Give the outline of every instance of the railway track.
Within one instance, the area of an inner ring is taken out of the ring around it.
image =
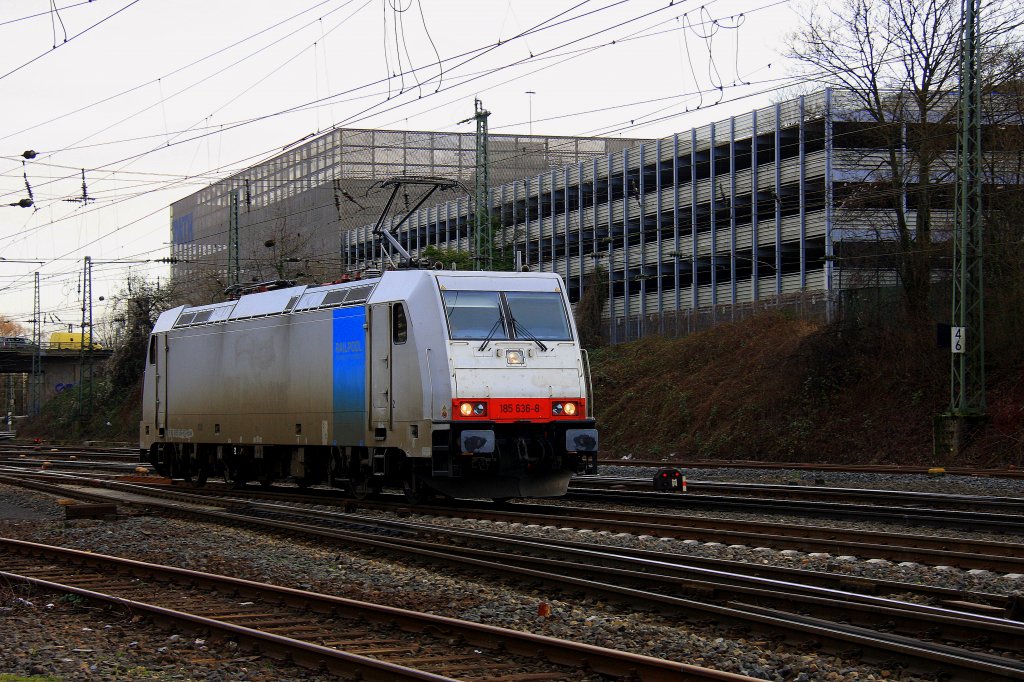
[[[871,491],[877,501],[888,501],[889,505],[871,504],[866,499],[863,504],[829,501],[809,501],[791,498],[786,486],[761,486],[750,484],[722,487],[737,491],[737,495],[719,495],[707,493],[665,493],[648,490],[621,490],[586,487],[593,480],[572,484],[563,499],[676,509],[710,509],[726,511],[803,515],[820,518],[867,520],[966,530],[983,530],[995,533],[1024,534],[1024,501],[1011,498],[975,498],[973,504],[997,511],[968,511],[932,506],[916,506],[927,500],[926,504],[941,504],[942,495],[926,498],[902,491]],[[835,493],[828,489],[799,487],[791,494],[798,496],[816,492],[820,495],[843,500],[843,492]],[[962,503],[967,496],[955,496]],[[896,501],[904,501],[908,504],[892,505]],[[787,492],[786,498],[777,496]]]
[[[855,465],[847,464],[779,462],[752,460],[656,460],[613,458],[603,458],[598,460],[599,466],[645,467],[668,467],[694,469],[708,469],[723,468],[836,472],[853,473],[870,473],[924,475],[932,474],[936,468],[932,466],[868,464]],[[943,474],[950,475],[988,477],[1024,478],[1024,467],[1018,466],[992,467],[940,467]]]
[[[809,485],[798,483],[785,484],[724,482],[689,479],[687,483],[687,496],[727,496],[793,500],[801,499],[918,508],[940,508],[946,510],[978,511],[1007,514],[1024,514],[1024,497],[995,496],[844,487]],[[652,478],[604,476],[592,476],[578,476],[571,479],[571,485],[583,489],[591,488],[648,491],[652,489]]]
[[[750,680],[745,676],[449,618],[218,575],[8,539],[0,537],[1,575],[7,581],[26,583],[41,589],[124,606],[157,620],[234,639],[272,655],[285,656],[302,665],[366,679],[395,680],[432,680],[543,679],[592,680],[604,675],[649,680]]]
[[[679,460],[671,461],[639,459],[603,458],[597,462],[602,466],[698,469],[724,468],[863,473],[926,475],[936,472],[936,467],[922,466],[866,464],[859,465],[819,463],[770,462],[754,460]],[[138,448],[130,443],[122,446],[100,445],[61,445],[8,442],[0,442],[0,461],[23,454],[27,456],[45,454],[47,458],[88,457],[99,460],[138,462]],[[954,476],[1010,478],[1024,478],[1024,467],[1018,466],[996,467],[952,467],[940,467],[942,474]]]
[[[889,532],[753,520],[692,516],[644,511],[558,504],[517,503],[498,508],[492,504],[471,502],[411,507],[399,495],[380,500],[364,500],[357,503],[364,508],[396,511],[413,509],[434,516],[484,519],[494,522],[529,524],[584,530],[622,532],[678,539],[807,552],[821,552],[833,555],[916,563],[935,566],[948,565],[966,570],[979,569],[1007,573],[1024,573],[1024,552],[1020,543],[968,539],[948,536],[912,535],[904,531]],[[255,488],[233,491],[213,486],[197,489],[155,482],[138,488],[134,484],[96,481],[109,490],[144,490],[145,494],[170,499],[197,500],[207,496],[227,496],[243,506],[246,499],[278,500],[297,503],[351,506],[356,503],[333,491],[286,489],[263,490]],[[74,475],[36,474],[31,478],[69,482],[79,480]],[[0,475],[0,480],[22,485],[25,479]],[[107,494],[96,494],[96,500],[108,500]]]
[[[73,446],[56,446],[48,444],[26,444],[0,443],[0,461],[24,457],[40,457],[65,459],[71,457],[104,461],[139,462],[138,448],[79,445]]]
[[[628,552],[593,546],[585,548],[470,531],[458,532],[411,522],[388,521],[334,511],[318,511],[236,500],[225,502],[225,511],[192,511],[199,516],[232,524],[253,524],[291,535],[299,534],[402,553],[419,559],[509,573],[521,580],[545,580],[573,589],[614,594],[623,599],[648,602],[673,613],[739,623],[773,631],[783,630],[794,636],[829,640],[839,647],[859,646],[883,657],[899,653],[925,669],[930,666],[1010,679],[1024,674],[1024,665],[1018,661],[909,637],[905,633],[942,632],[942,637],[953,642],[967,639],[1011,651],[1024,636],[1021,623],[965,611],[912,605],[839,591],[697,569],[664,559],[625,556]],[[881,617],[893,631],[883,632],[866,627]],[[821,613],[839,613],[851,623],[839,623],[821,618]],[[199,496],[209,504],[210,496]]]
[[[700,481],[690,481],[687,494],[670,495],[651,492],[652,482],[648,479],[594,476],[573,478],[566,499],[628,504],[737,511],[800,513],[817,518],[873,520],[972,530],[983,529],[998,533],[1024,533],[1024,498],[1013,498],[878,490],[761,484],[741,484]],[[131,462],[78,460],[72,455],[61,458],[18,456],[6,459],[0,456],[0,466],[15,469],[89,472],[95,476],[133,476],[143,465]]]
[[[83,459],[75,459],[73,455],[61,458],[43,457],[22,457],[7,459],[0,459],[0,466],[10,468],[30,471],[35,470],[80,471],[96,474],[124,475],[135,472],[138,468],[143,467],[150,471],[149,466],[125,461],[113,460],[98,461]]]

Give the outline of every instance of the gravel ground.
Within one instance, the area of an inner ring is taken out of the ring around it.
[[[576,598],[518,586],[514,587],[452,571],[401,562],[380,555],[262,535],[247,530],[137,515],[114,521],[64,521],[51,497],[0,485],[0,500],[33,513],[36,518],[5,521],[0,509],[0,535],[14,537],[259,580],[597,644],[773,680],[921,680],[901,673],[897,667],[880,668],[821,654],[763,637],[707,626],[691,626],[657,614],[628,609],[592,598]],[[195,636],[158,630],[113,611],[87,608],[40,594],[0,591],[0,631],[14,635],[0,638],[0,671],[59,675],[62,679],[105,680],[257,680],[326,679],[258,657],[196,643]],[[834,571],[911,582],[922,582],[1004,593],[1024,590],[1024,576],[1002,576],[947,568],[862,561],[854,557],[830,557],[725,545],[482,522],[428,519],[435,523],[533,536],[583,539],[668,551]],[[537,616],[541,603],[551,605],[551,616]]]

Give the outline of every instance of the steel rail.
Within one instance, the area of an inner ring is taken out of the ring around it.
[[[688,479],[686,496],[697,496],[707,494],[724,494],[758,497],[772,497],[789,500],[796,498],[824,498],[830,500],[876,502],[887,504],[897,503],[898,508],[927,505],[943,505],[941,512],[951,507],[992,510],[1003,512],[1024,513],[1024,497],[1010,497],[864,488],[851,488],[797,484],[771,484],[707,481]],[[571,485],[583,488],[593,485],[602,487],[625,486],[639,490],[652,490],[652,478],[636,478],[601,476],[578,476],[571,479]]]
[[[910,561],[934,565],[950,565],[968,569],[975,568],[1008,573],[1024,571],[1024,547],[1018,543],[981,541],[944,536],[922,536],[819,526],[714,518],[698,518],[674,515],[543,504],[514,504],[510,508],[524,511],[498,510],[481,506],[440,507],[434,506],[416,508],[419,512],[445,516],[465,516],[470,513],[475,518],[596,530],[607,530],[680,539],[816,552],[900,561]],[[362,501],[360,505],[370,507],[378,504],[393,508],[400,505]]]
[[[6,467],[21,469],[41,469],[44,464],[53,468],[76,470],[92,468],[112,472],[132,472],[142,464],[118,461],[93,461],[82,459],[62,459],[41,457],[37,459],[20,458],[10,459],[0,459],[0,464]]]
[[[290,655],[299,661],[311,659],[333,670],[356,673],[369,679],[378,680],[428,680],[436,682],[457,682],[451,678],[392,664],[267,632],[184,612],[51,581],[0,571],[0,576],[12,583],[19,582],[55,592],[73,594],[93,601],[104,602],[128,608],[136,612],[145,613],[154,618],[187,624],[193,627],[228,636],[235,636],[267,646],[285,655]]]
[[[132,448],[128,447],[116,448],[105,446],[83,445],[56,445],[48,443],[33,444],[23,443],[2,443],[0,447],[0,455],[9,456],[13,454],[28,453],[38,454],[44,452],[67,455],[90,455],[100,457],[111,456],[109,457],[123,458],[132,457],[137,463],[139,459],[139,452],[138,447]]]
[[[983,541],[945,536],[925,536],[854,529],[716,518],[703,518],[545,504],[514,504],[508,509],[468,502],[449,506],[415,506],[418,512],[440,516],[463,517],[471,513],[473,518],[594,530],[607,530],[679,539],[795,550],[920,563],[930,565],[949,565],[967,569],[981,569],[1007,573],[1024,573],[1024,551],[1019,543]],[[88,484],[111,490],[202,504],[212,494],[209,490],[191,489],[187,492],[175,486],[143,485],[85,479]],[[302,499],[311,504],[338,503],[380,509],[414,509],[406,503],[368,500],[355,501],[339,498],[288,494],[289,499]],[[245,507],[245,495],[278,496],[282,494],[263,491],[232,491],[220,506]],[[45,483],[0,475],[0,480],[70,496],[69,492],[50,487]],[[109,501],[109,495],[79,491],[79,497],[95,501]],[[47,479],[81,480],[74,475],[46,474]],[[44,475],[33,473],[33,479]]]
[[[947,588],[797,568],[705,557],[697,555],[685,555],[686,565],[715,570],[750,575],[868,594],[911,594],[960,609],[992,616],[1002,614],[1017,619],[1018,604],[1001,594],[966,593],[961,589]],[[394,505],[372,501],[355,502],[347,499],[310,499],[309,495],[274,492],[259,490],[230,490],[230,497],[284,500],[308,505],[311,501],[321,505],[341,501],[348,512],[361,508],[372,510],[408,510],[406,506]],[[680,555],[643,549],[616,547],[616,552],[636,557],[667,561],[680,559]],[[502,520],[509,514],[479,509],[453,513],[446,509],[444,516],[464,517],[468,519]],[[186,493],[175,487],[165,494],[166,488],[156,487],[164,498],[193,500],[199,490],[193,489]],[[552,539],[545,539],[550,544],[581,548],[601,548],[598,544]],[[573,518],[563,517],[555,520],[561,527],[573,523]],[[198,496],[203,499],[214,493],[208,486]],[[440,516],[437,511],[425,507],[422,511]],[[634,523],[629,523],[632,529],[647,530]],[[236,501],[234,507],[244,507]]]
[[[418,631],[440,631],[462,639],[473,645],[499,647],[517,655],[545,658],[556,665],[585,666],[598,673],[621,676],[634,676],[644,680],[726,680],[736,682],[749,682],[752,677],[610,649],[431,614],[225,576],[5,538],[0,538],[0,545],[6,549],[117,571],[125,571],[134,576],[142,574],[273,597],[287,603],[322,612],[341,612],[350,617],[363,617],[375,622],[388,622]],[[117,604],[196,626],[246,638],[288,653],[315,666],[323,664],[348,672],[356,672],[372,679],[448,680],[452,678],[228,622],[46,580],[0,571],[0,576],[50,589]]]
[[[988,477],[1024,478],[1024,469],[1015,466],[981,468],[967,467],[938,467],[922,465],[848,464],[779,462],[752,460],[655,460],[633,459],[611,459],[603,458],[598,460],[598,466],[649,467],[661,468],[700,469],[727,468],[750,469],[811,471],[921,475],[930,475],[938,468],[941,474],[948,475]]]
[[[693,565],[684,557],[662,553],[642,552],[590,543],[552,542],[546,539],[527,539],[511,534],[439,527],[419,522],[399,521],[316,510],[298,510],[263,504],[253,504],[252,511],[295,516],[301,520],[311,518],[346,524],[364,524],[400,531],[393,541],[428,549],[436,546],[438,540],[420,541],[407,535],[409,530],[421,531],[424,535],[444,538],[449,552],[486,557],[499,561],[513,553],[518,564],[558,568],[563,575],[601,574],[604,579],[614,581],[623,578],[639,581],[647,588],[661,586],[721,601],[751,594],[782,603],[789,607],[816,608],[824,614],[841,607],[842,611],[860,612],[863,622],[872,623],[878,614],[890,615],[924,631],[942,622],[954,628],[955,637],[964,641],[987,636],[997,645],[1014,650],[1024,638],[1024,622],[994,616],[991,612],[978,614],[957,609],[912,603],[829,587]],[[498,546],[500,551],[470,550],[470,545]],[[357,536],[376,539],[376,535],[354,531]]]
[[[169,512],[219,521],[233,525],[244,524],[264,529],[273,528],[290,535],[303,534],[321,539],[328,538],[348,543],[358,540],[361,545],[408,554],[449,565],[454,562],[469,566],[561,583],[584,589],[613,593],[628,599],[660,602],[684,614],[701,613],[748,626],[753,622],[761,627],[778,628],[803,636],[823,637],[846,646],[852,642],[869,648],[883,656],[896,652],[912,656],[916,660],[953,667],[974,674],[979,671],[1009,679],[1024,675],[1024,664],[1000,657],[975,654],[944,645],[923,643],[918,646],[896,635],[885,635],[858,627],[821,621],[811,624],[787,620],[789,614],[775,612],[771,618],[738,608],[707,603],[580,578],[575,575],[566,576],[529,568],[509,565],[507,554],[496,561],[456,555],[450,548],[438,549],[436,543],[425,542],[426,547],[414,547],[415,541],[402,540],[401,544],[393,539],[384,540],[366,533],[334,531],[307,524],[260,519],[240,513],[220,511],[191,505],[171,504],[155,501],[150,505],[165,508]],[[361,525],[372,522],[365,519],[357,519]],[[229,506],[238,506],[238,501],[228,501]],[[961,614],[970,618],[981,618],[970,614]],[[431,532],[437,533],[440,529],[431,528]]]
[[[1024,533],[1024,516],[1020,515],[902,507],[883,508],[875,506],[839,503],[724,496],[635,491],[623,491],[580,488],[571,485],[564,499],[633,504],[678,508],[713,508],[721,510],[811,514],[815,517],[899,522],[969,530],[987,530],[995,532]]]
[[[640,601],[658,605],[685,619],[711,617],[745,627],[753,625],[771,632],[786,631],[792,636],[826,639],[842,647],[852,644],[871,649],[880,661],[897,653],[907,656],[929,672],[953,669],[965,675],[987,674],[987,679],[1019,679],[1024,677],[1024,663],[994,655],[971,652],[947,645],[920,641],[900,635],[881,633],[861,627],[821,619],[791,618],[796,615],[773,609],[769,615],[732,602],[721,605],[581,577],[595,568],[582,563],[567,575],[520,565],[521,556],[515,555],[513,564],[508,553],[499,553],[483,558],[457,552],[450,547],[439,547],[437,542],[392,538],[385,539],[365,533],[337,531],[302,523],[255,518],[237,513],[203,512],[209,518],[221,517],[228,523],[272,527],[290,535],[303,534],[319,538],[330,538],[349,544],[357,541],[362,545],[392,552],[396,551],[449,566],[454,562],[467,566],[612,595],[633,603]],[[1002,626],[1015,630],[1021,624],[1002,622]],[[973,620],[980,617],[962,614]],[[468,534],[477,538],[481,534]]]

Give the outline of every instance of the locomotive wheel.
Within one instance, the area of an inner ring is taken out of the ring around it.
[[[207,482],[211,466],[209,449],[202,447],[198,447],[192,452],[195,456],[190,461],[190,471],[193,476],[193,480],[192,485],[197,488],[204,486]]]
[[[188,479],[186,479],[194,488],[202,487],[206,484],[208,477],[208,467],[204,464],[198,464],[194,476],[191,471]]]
[[[428,488],[423,484],[418,475],[414,472],[409,472],[403,483],[403,493],[406,500],[411,504],[423,504],[430,500],[432,495]]]
[[[413,484],[409,482],[405,482],[403,485],[403,493],[406,501],[412,504],[422,504],[426,501],[426,496],[422,488],[415,488]]]
[[[192,487],[200,487],[206,484],[207,476],[206,467],[194,455],[194,446],[183,444],[175,444],[171,446],[172,460],[172,465],[171,469],[172,477],[180,477],[184,482]]]
[[[225,465],[223,478],[225,482],[230,485],[232,489],[238,490],[244,488],[246,483],[245,479],[243,478],[239,469],[235,466]]]
[[[375,481],[368,463],[359,461],[353,461],[350,465],[350,475],[346,487],[347,493],[356,499],[364,499],[377,496],[381,491],[381,486]]]
[[[370,478],[363,476],[355,480],[351,481],[347,487],[350,495],[354,498],[359,500],[376,497],[381,493],[381,487],[371,482]]]

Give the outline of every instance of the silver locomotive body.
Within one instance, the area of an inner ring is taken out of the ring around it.
[[[302,485],[325,482],[362,496],[387,486],[404,488],[412,497],[431,491],[457,497],[557,496],[564,493],[572,472],[594,469],[598,439],[588,397],[586,369],[560,278],[552,274],[411,271],[388,271],[378,278],[318,287],[296,287],[247,295],[236,301],[168,311],[160,317],[151,337],[146,370],[140,440],[142,457],[166,475],[201,482],[215,473],[239,484],[256,479],[266,484],[289,477]]]

